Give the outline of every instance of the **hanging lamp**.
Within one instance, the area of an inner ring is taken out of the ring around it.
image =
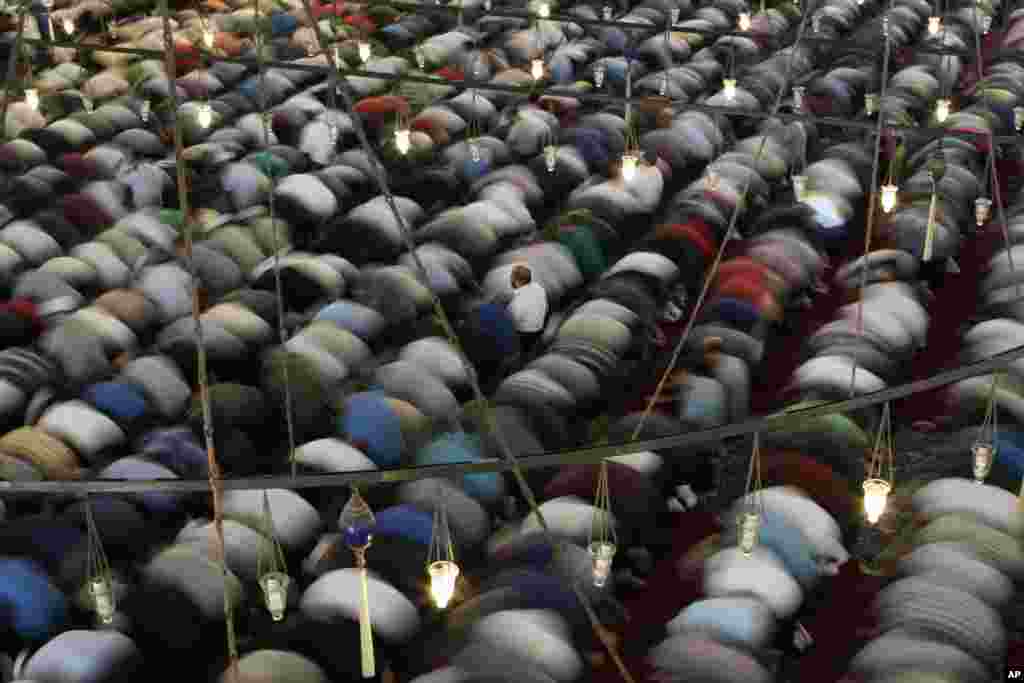
[[[63,33],[68,37],[71,37],[74,33],[76,28],[74,19],[69,16],[65,16],[63,19],[61,24]]]
[[[610,502],[610,490],[607,460],[602,460],[599,466],[594,508],[592,516],[588,549],[592,564],[593,585],[598,588],[603,588],[607,583],[617,549],[617,536],[612,519],[612,512]]]
[[[880,187],[880,202],[883,212],[887,213],[891,213],[896,206],[898,198],[899,187],[895,182],[895,158],[889,159],[889,165],[885,183]]]
[[[870,92],[865,94],[865,112],[866,116],[871,117],[875,115],[878,112],[880,97],[879,93],[875,92]]]
[[[894,445],[891,426],[891,412],[890,405],[887,401],[884,405],[873,450],[868,468],[867,477],[863,483],[865,516],[869,524],[876,524],[885,511],[889,494],[892,490],[894,479]]]
[[[720,187],[720,176],[714,171],[707,171],[704,180],[705,189],[710,192],[717,192]]]
[[[1015,106],[1013,109],[1013,118],[1015,131],[1020,132],[1024,127],[1024,106]]]
[[[806,88],[803,86],[794,86],[792,90],[793,96],[793,107],[796,112],[803,113],[804,109],[804,100],[806,92]]]
[[[538,8],[537,13],[540,19],[549,19],[551,11],[550,4],[547,2],[543,1],[538,4]]]
[[[206,50],[211,50],[214,48],[215,40],[215,35],[213,30],[206,25],[204,25],[201,35],[201,39],[203,46]]]
[[[928,31],[929,35],[934,36],[938,35],[942,29],[942,18],[939,16],[933,16],[928,17]]]
[[[262,525],[266,543],[261,547],[258,562],[258,583],[263,593],[265,604],[274,622],[283,620],[288,600],[288,592],[291,580],[287,572],[287,567],[283,550],[277,538],[267,491],[264,489],[262,504]]]
[[[151,100],[146,99],[141,102],[139,113],[140,118],[143,123],[148,123],[151,113]]]
[[[40,101],[38,89],[33,88],[25,89],[25,102],[32,110],[39,111]]]
[[[936,121],[941,124],[947,120],[950,114],[952,106],[952,101],[948,98],[939,98],[936,103],[935,113]]]
[[[985,197],[978,197],[975,201],[975,221],[977,227],[981,227],[986,223],[987,223],[991,215],[992,199]]]
[[[678,25],[681,12],[680,8],[672,8],[669,13],[669,17],[671,26]]]
[[[596,88],[602,88],[606,72],[606,66],[600,62],[594,66],[594,84]]]
[[[204,129],[208,128],[212,125],[213,117],[213,112],[212,107],[209,102],[203,102],[198,105],[196,117],[196,120],[199,126]]]
[[[90,501],[87,496],[84,503],[87,530],[88,580],[88,590],[93,608],[101,625],[108,625],[113,622],[116,611],[116,597],[113,584],[112,573],[103,546],[102,541],[93,514]]]
[[[737,82],[735,78],[725,78],[723,81],[723,94],[727,102],[731,103],[735,102],[737,90]]]
[[[427,571],[430,581],[430,597],[438,609],[445,609],[449,604],[454,594],[460,569],[455,560],[453,543],[447,516],[447,511],[442,492],[439,485],[434,509],[431,539],[427,557]]]
[[[492,9],[492,1],[490,0],[484,0],[483,5],[485,12],[490,12]]]
[[[358,55],[361,62],[365,64],[369,61],[372,55],[372,47],[370,42],[366,40],[360,40],[357,45]]]
[[[749,468],[742,508],[738,521],[739,535],[739,547],[745,557],[751,557],[757,542],[761,520],[763,513],[761,469],[760,456],[760,436],[756,431],[753,438],[753,443]]]
[[[928,168],[928,173],[931,184],[931,191],[924,243],[922,251],[922,261],[927,262],[932,260],[934,253],[934,245],[938,228],[937,212],[938,204],[938,184],[944,175],[946,164],[940,141],[940,147],[929,161]]]
[[[602,17],[604,21],[611,21],[613,17],[613,8],[609,5],[605,5],[602,9]]]
[[[372,510],[354,485],[350,497],[339,516],[339,526],[346,544],[354,554],[360,575],[361,601],[359,617],[360,631],[361,669],[364,678],[373,678],[376,674],[372,627],[369,605],[368,578],[366,560],[366,552],[372,543],[376,520]]]
[[[397,115],[397,123],[394,133],[395,149],[403,156],[407,155],[411,147],[411,130],[405,117],[400,111]]]
[[[531,76],[536,81],[542,80],[545,74],[545,63],[543,59],[539,58],[535,58],[531,60]]]
[[[737,21],[738,29],[743,32],[746,32],[750,30],[752,25],[751,16],[749,12],[741,12],[738,17],[738,23]]]
[[[996,397],[999,381],[999,373],[995,373],[992,377],[989,393],[986,404],[986,411],[983,421],[978,430],[977,440],[971,445],[973,472],[976,483],[983,484],[990,473],[996,454],[996,443],[998,432],[998,408]]]

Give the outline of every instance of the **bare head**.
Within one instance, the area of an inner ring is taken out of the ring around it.
[[[530,284],[532,280],[532,273],[529,267],[524,265],[516,265],[511,272],[510,278],[512,287],[517,289],[523,286]]]

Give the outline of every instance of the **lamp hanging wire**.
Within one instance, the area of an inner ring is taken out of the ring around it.
[[[87,532],[88,578],[88,594],[99,623],[104,626],[113,623],[116,610],[116,597],[112,573],[94,517],[89,497],[86,496],[84,503]]]
[[[763,513],[761,462],[760,457],[760,434],[755,431],[746,483],[744,501],[738,522],[739,536],[739,547],[744,556],[750,557],[756,545]]]
[[[265,604],[274,621],[283,621],[288,601],[288,593],[291,581],[287,571],[286,559],[282,548],[278,540],[268,495],[268,491],[264,489],[262,500],[262,530],[265,538],[258,557],[258,582],[263,593]]]
[[[599,466],[594,508],[592,516],[588,549],[591,556],[593,581],[594,586],[600,588],[605,586],[610,575],[618,541],[613,521],[610,499],[610,487],[607,460],[602,460]]]
[[[867,477],[863,483],[865,515],[869,524],[876,524],[885,511],[889,494],[893,490],[895,476],[894,459],[895,446],[892,433],[890,404],[886,402],[883,406],[873,449],[870,457]]]
[[[460,570],[455,560],[454,546],[447,516],[447,510],[442,489],[439,484],[434,508],[431,539],[427,557],[427,571],[430,581],[430,596],[438,609],[446,609],[454,595]]]
[[[976,483],[980,484],[984,483],[989,474],[997,452],[998,418],[997,392],[1000,379],[1000,373],[993,373],[986,403],[984,419],[978,429],[977,438],[971,447],[973,472]]]

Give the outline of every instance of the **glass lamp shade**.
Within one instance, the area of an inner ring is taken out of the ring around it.
[[[632,181],[636,174],[639,162],[638,154],[627,152],[622,155],[621,162],[621,171],[623,180],[626,182]]]
[[[871,524],[877,523],[885,511],[887,503],[888,496],[891,491],[891,486],[886,480],[875,478],[865,480],[863,484],[864,496],[864,508],[867,521]]]
[[[354,491],[339,517],[339,526],[342,532],[345,543],[351,548],[367,548],[372,541],[374,528],[376,523],[375,517],[369,506],[359,493]]]
[[[62,29],[65,34],[69,36],[74,33],[75,29],[75,23],[73,19],[69,17],[65,17],[62,21]]]
[[[976,224],[979,228],[989,220],[991,213],[992,200],[985,197],[978,197],[975,201],[975,216]]]
[[[749,31],[752,23],[750,14],[747,12],[743,12],[739,14],[738,21],[738,27],[740,31]]]
[[[448,560],[441,560],[430,563],[427,569],[430,580],[430,597],[439,610],[446,608],[450,602],[454,594],[458,577],[460,573],[460,569],[454,561]]]
[[[670,11],[670,21],[673,26],[678,24],[681,12],[679,8],[672,8]]]
[[[480,146],[478,141],[474,139],[469,142],[469,149],[471,160],[475,163],[479,163],[481,160],[481,151]]]
[[[491,0],[484,0],[483,6],[485,11],[491,11],[492,7],[492,3]]]
[[[548,19],[550,16],[550,7],[549,3],[545,2],[541,2],[538,6],[538,16],[542,19]]]
[[[882,29],[883,37],[888,38],[890,31],[890,19],[888,14],[882,16]]]
[[[213,31],[209,29],[204,29],[201,36],[203,47],[208,50],[213,49],[215,41],[215,36]]]
[[[992,15],[984,15],[981,17],[980,24],[981,31],[983,34],[987,34],[990,32],[993,20]]]
[[[936,107],[935,114],[937,122],[943,123],[948,119],[951,109],[951,103],[949,99],[941,98],[936,103]]]
[[[792,175],[792,180],[795,198],[799,201],[802,201],[805,196],[807,191],[808,177],[802,174]]]
[[[737,89],[737,81],[733,78],[727,78],[723,80],[723,93],[727,101],[731,102],[735,101]]]
[[[360,60],[365,64],[371,58],[372,52],[372,48],[370,43],[366,41],[360,41],[358,44],[358,55]]]
[[[741,551],[746,557],[750,557],[756,544],[760,525],[760,513],[748,511],[743,514],[740,520],[739,537],[739,546]]]
[[[1017,106],[1013,108],[1014,126],[1016,131],[1020,132],[1024,127],[1024,106]]]
[[[533,59],[531,62],[531,75],[534,80],[540,80],[544,77],[545,67],[543,59]]]
[[[610,575],[614,558],[617,551],[617,546],[613,543],[606,541],[596,541],[591,543],[588,549],[592,559],[593,585],[599,589],[605,586]]]
[[[603,85],[605,74],[605,67],[603,64],[599,64],[594,67],[594,83],[597,88],[601,88]]]
[[[198,125],[205,129],[212,125],[213,117],[213,111],[211,105],[208,103],[201,103],[198,108],[196,118]]]
[[[415,48],[414,51],[415,58],[418,68],[422,70],[425,68],[425,55],[422,48]]]
[[[796,111],[803,111],[804,105],[804,98],[806,90],[804,86],[797,86],[793,88],[793,106]]]
[[[930,16],[928,20],[928,31],[929,35],[935,36],[941,31],[942,27],[942,21],[941,17],[937,16]]]
[[[665,74],[661,78],[659,85],[659,95],[664,97],[667,93],[668,87],[668,78]]]
[[[141,119],[144,123],[148,122],[151,112],[151,102],[148,100],[144,100],[141,105],[139,114]]]
[[[108,576],[97,576],[90,579],[89,586],[89,591],[97,617],[102,624],[109,624],[113,622],[114,617],[116,610],[116,602],[114,594],[112,582]]]
[[[973,471],[975,480],[978,484],[982,484],[990,473],[995,454],[995,449],[993,444],[985,442],[977,442],[971,446],[973,461]]]
[[[607,5],[602,8],[602,16],[605,21],[611,21],[613,14],[613,10],[611,6]]]
[[[865,95],[865,112],[867,116],[873,116],[878,111],[880,98],[880,93],[872,92]]]
[[[38,111],[40,102],[38,90],[34,88],[25,89],[25,103],[32,109]]]
[[[705,177],[705,186],[708,191],[715,192],[720,188],[720,177],[713,171],[709,171]]]
[[[396,148],[400,154],[405,155],[408,153],[411,147],[411,130],[404,128],[400,128],[395,130],[395,144]]]
[[[545,165],[548,172],[552,173],[556,170],[558,151],[557,147],[553,145],[547,145],[544,149],[544,153]]]
[[[881,208],[886,213],[892,212],[895,207],[897,202],[898,186],[891,184],[882,185],[881,192]]]
[[[291,581],[289,576],[282,572],[270,572],[259,578],[259,584],[263,592],[265,604],[274,621],[282,621],[287,607],[289,586]]]

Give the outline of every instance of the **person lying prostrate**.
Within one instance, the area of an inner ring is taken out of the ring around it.
[[[508,311],[514,322],[520,337],[522,354],[528,357],[532,349],[542,334],[548,313],[548,300],[546,291],[540,283],[533,280],[532,273],[528,266],[518,265],[511,272],[511,284],[514,290],[512,299],[508,306]]]

